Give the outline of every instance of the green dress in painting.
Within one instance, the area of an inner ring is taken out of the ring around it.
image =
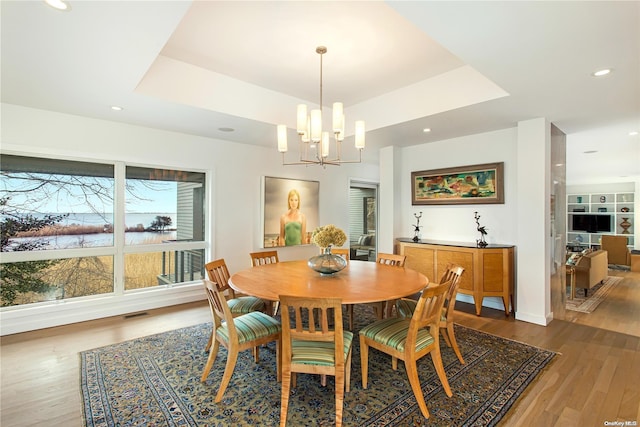
[[[285,242],[285,246],[299,245],[302,244],[302,222],[289,222],[284,225]]]

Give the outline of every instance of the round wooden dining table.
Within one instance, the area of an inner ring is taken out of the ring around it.
[[[411,269],[396,267],[373,262],[351,260],[345,269],[330,276],[322,275],[308,267],[306,260],[281,262],[257,266],[233,274],[229,281],[230,286],[236,291],[271,301],[278,301],[280,295],[321,298],[341,298],[343,304],[358,304],[385,301],[401,298],[421,291],[429,282],[423,274]]]

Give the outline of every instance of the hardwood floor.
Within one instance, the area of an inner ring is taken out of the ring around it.
[[[506,318],[502,311],[483,308],[482,317],[477,317],[471,304],[457,303],[457,323],[473,328],[557,352],[558,356],[528,389],[501,422],[501,426],[602,426],[607,422],[640,422],[640,273],[615,272],[625,277],[623,281],[593,314],[570,313],[566,320],[555,320],[545,327]],[[1,363],[0,425],[4,427],[23,426],[82,426],[78,352],[155,333],[209,321],[210,315],[205,301],[150,311],[146,314],[126,318],[122,316],[2,337],[0,341]]]

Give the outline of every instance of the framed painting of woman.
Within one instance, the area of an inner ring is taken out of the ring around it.
[[[263,177],[263,247],[267,248],[310,244],[311,232],[318,226],[319,206],[319,181],[313,181],[271,177]]]

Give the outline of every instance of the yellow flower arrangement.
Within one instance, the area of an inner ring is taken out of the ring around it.
[[[328,224],[330,225],[322,226],[317,228],[313,231],[311,240],[316,245],[321,248],[325,248],[329,247],[333,245],[338,246],[342,246],[346,242],[347,238],[345,232],[341,229],[332,224]]]

